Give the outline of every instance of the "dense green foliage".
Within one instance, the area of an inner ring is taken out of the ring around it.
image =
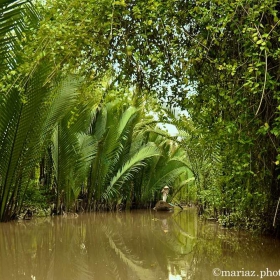
[[[173,184],[174,191],[180,182],[179,177],[188,170],[184,155],[178,146],[172,148],[173,142],[166,142],[170,136],[163,131],[156,128],[156,123],[142,104],[146,104],[146,100],[141,101],[138,87],[123,88],[113,84],[114,76],[106,70],[111,67],[104,65],[103,74],[96,78],[87,75],[89,62],[83,55],[75,62],[78,57],[77,53],[83,53],[81,45],[71,49],[71,56],[63,53],[63,45],[57,49],[53,49],[53,41],[58,42],[58,37],[45,36],[46,22],[39,28],[40,17],[34,12],[34,8],[29,2],[15,2],[14,6],[7,1],[1,5],[3,11],[11,10],[10,19],[3,22],[7,25],[1,29],[3,36],[2,41],[3,73],[1,81],[1,159],[0,166],[1,182],[0,186],[1,220],[6,221],[14,217],[26,207],[40,203],[44,206],[53,202],[53,213],[61,214],[66,211],[109,209],[128,207],[134,204],[142,207],[155,198],[155,193],[159,191],[164,184]],[[163,165],[157,163],[164,158],[164,175],[158,171]],[[161,135],[163,141],[158,141],[157,134]],[[161,142],[165,143],[164,148],[161,147]],[[4,11],[2,17],[7,17]],[[149,162],[152,157],[155,162]],[[148,170],[147,165],[153,167]],[[81,28],[86,31],[85,26]],[[44,194],[46,199],[42,200]]]
[[[121,202],[145,204],[153,197],[164,183],[176,184],[177,188],[174,192],[181,200],[181,187],[190,183],[190,169],[194,175],[199,209],[220,219],[226,225],[238,224],[244,227],[268,229],[278,226],[276,205],[280,195],[279,182],[279,133],[280,129],[279,106],[279,38],[280,8],[277,0],[205,1],[162,0],[116,1],[49,1],[43,6],[37,5],[40,17],[31,4],[23,1],[3,1],[0,26],[1,84],[1,153],[0,180],[1,220],[6,220],[21,207],[13,202],[23,200],[19,194],[27,187],[34,169],[41,159],[49,164],[47,188],[53,188],[57,208],[62,202],[69,208],[76,200],[82,188],[86,195],[86,209],[97,208],[105,203],[107,208],[113,208]],[[149,120],[148,111],[156,111],[161,121],[173,122],[181,132],[176,145],[162,132],[157,131],[154,120]],[[175,117],[171,111],[162,113],[162,109],[155,101],[155,97],[163,103],[186,110],[187,114]]]
[[[87,211],[105,209],[113,209],[121,207],[143,206],[153,198],[155,192],[160,190],[163,184],[172,184],[176,189],[176,180],[181,174],[185,174],[187,170],[186,158],[179,147],[172,148],[172,141],[166,139],[169,135],[155,127],[155,121],[144,113],[143,109],[132,106],[127,107],[117,99],[95,110],[93,115],[89,115],[86,121],[84,114],[80,114],[69,126],[69,118],[62,121],[54,132],[51,151],[53,166],[45,167],[41,176],[49,187],[53,186],[53,190],[57,195],[57,204],[58,208],[65,207],[69,210],[75,209],[79,210],[83,209]],[[165,134],[165,149],[161,148],[162,142],[154,135]],[[164,161],[164,169],[156,164],[160,161]],[[48,177],[46,173],[50,173],[54,171],[53,177]],[[89,126],[82,130],[82,129],[86,122]],[[80,204],[76,205],[78,196]]]
[[[219,217],[225,224],[238,224],[248,227],[271,228],[279,194],[279,96],[279,5],[277,1],[205,1],[199,5],[190,5],[188,10],[193,19],[192,23],[188,27],[190,50],[187,55],[188,59],[186,74],[189,80],[193,81],[196,93],[184,99],[183,105],[188,111],[192,119],[200,147],[206,157],[205,165],[197,169],[200,178],[201,200],[204,205],[212,208],[213,214],[217,215],[216,211],[224,215]],[[212,164],[212,168],[208,168],[208,164]]]

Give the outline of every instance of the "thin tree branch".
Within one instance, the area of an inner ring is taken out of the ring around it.
[[[256,115],[258,115],[260,109],[265,93],[266,84],[267,78],[268,65],[267,58],[267,52],[265,49],[265,73],[263,87],[261,99],[257,110],[255,114]]]

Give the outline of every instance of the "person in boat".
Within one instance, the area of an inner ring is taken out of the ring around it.
[[[165,203],[166,202],[169,191],[169,188],[170,187],[166,186],[162,189],[161,193],[162,191],[162,199]]]

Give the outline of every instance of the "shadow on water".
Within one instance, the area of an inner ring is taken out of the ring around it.
[[[222,229],[215,223],[204,223],[198,220],[195,209],[189,209],[180,212],[168,213],[163,213],[151,211],[140,211],[117,213],[103,213],[85,214],[75,218],[75,216],[39,218],[28,221],[23,221],[0,224],[0,279],[7,280],[19,279],[54,280],[80,280],[98,279],[102,280],[117,279],[123,280],[146,279],[196,279],[200,280],[219,279],[212,272],[214,268],[227,271],[238,270],[244,274],[238,276],[238,279],[248,279],[245,275],[246,270],[254,270],[258,272],[267,268],[273,271],[280,270],[279,255],[279,241],[267,238],[256,238],[247,233]],[[224,279],[237,279],[228,275],[219,275]]]

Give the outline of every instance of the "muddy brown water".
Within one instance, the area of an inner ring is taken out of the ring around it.
[[[29,221],[20,221],[0,224],[0,280],[90,280],[94,279],[101,280],[113,279],[128,280],[141,279],[145,280],[172,279],[222,280],[227,279],[280,279],[280,242],[272,238],[256,237],[249,233],[234,230],[222,229],[217,223],[201,221],[197,216],[195,209],[188,209],[180,212],[168,213],[162,213],[146,210],[118,213],[102,213],[84,214],[78,216],[35,218]]]

